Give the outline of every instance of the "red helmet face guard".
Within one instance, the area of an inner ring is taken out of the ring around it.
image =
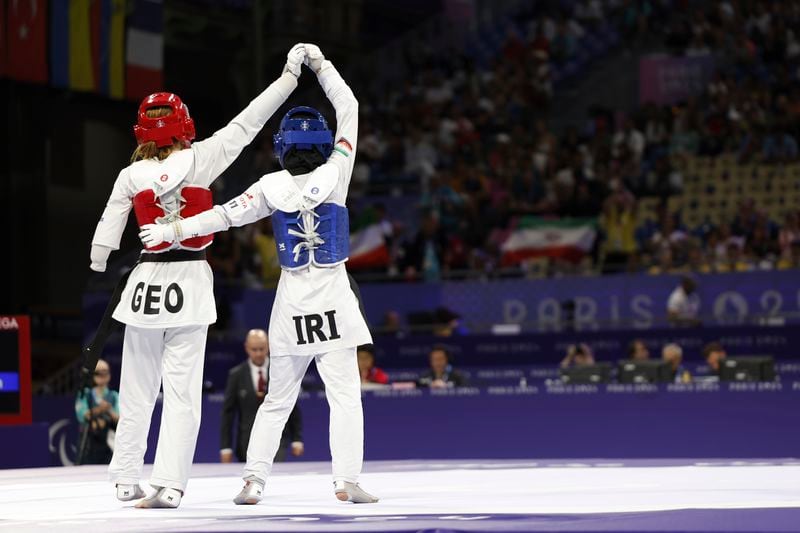
[[[194,120],[190,117],[188,108],[176,94],[162,92],[152,94],[143,100],[138,111],[137,123],[134,127],[134,132],[139,145],[149,142],[155,142],[158,147],[170,146],[177,140],[187,147],[195,137]],[[151,118],[147,116],[147,110],[158,107],[168,107],[173,111],[166,116]]]

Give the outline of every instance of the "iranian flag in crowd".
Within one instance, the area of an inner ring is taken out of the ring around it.
[[[596,226],[595,219],[576,218],[546,219],[535,217],[523,217],[501,246],[503,254],[502,261],[505,266],[515,265],[528,258],[547,257],[567,260],[577,262],[592,250],[596,237]]]
[[[388,266],[389,262],[389,252],[381,225],[377,223],[365,227],[358,231],[351,233],[350,240],[350,250],[349,259],[347,263],[348,269],[353,270],[383,267]]]

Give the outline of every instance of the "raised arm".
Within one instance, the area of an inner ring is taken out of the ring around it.
[[[205,186],[209,185],[238,157],[241,152],[255,137],[269,119],[286,100],[296,87],[305,51],[302,44],[297,44],[290,50],[282,75],[268,87],[224,127],[216,132],[209,138],[191,145],[195,155],[195,171],[200,183]]]
[[[152,247],[164,242],[172,242],[205,235],[227,230],[232,226],[239,227],[269,216],[274,210],[264,196],[257,181],[243,193],[222,205],[216,205],[211,209],[190,217],[167,224],[149,224],[142,226],[139,236],[145,246]]]
[[[349,186],[353,168],[357,142],[358,128],[358,102],[350,88],[330,61],[325,59],[318,47],[309,43],[305,43],[306,63],[317,75],[319,83],[335,109],[337,125],[334,149],[328,161],[336,165],[339,171],[339,175],[345,188]]]
[[[105,272],[106,264],[111,251],[118,250],[123,232],[132,206],[131,195],[129,189],[129,178],[127,168],[119,174],[115,182],[110,196],[96,229],[92,240],[90,256],[91,261],[90,268],[98,272]]]

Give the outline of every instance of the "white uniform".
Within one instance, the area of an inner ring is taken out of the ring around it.
[[[150,484],[185,491],[200,423],[202,376],[207,326],[216,320],[212,271],[205,260],[177,262],[144,262],[136,265],[131,274],[113,317],[126,324],[120,387],[120,414],[113,457],[109,469],[111,480],[119,484],[137,484],[140,478],[152,411],[163,379],[164,400],[161,426],[153,471]],[[180,189],[187,186],[207,188],[238,156],[296,87],[298,79],[290,73],[284,73],[226,126],[207,139],[172,154],[163,161],[150,160],[133,163],[119,174],[92,241],[93,248],[118,249],[134,195],[152,188],[160,198],[165,214],[178,213],[181,204]],[[169,249],[181,249],[180,243],[175,243]]]
[[[285,423],[296,401],[302,379],[310,362],[314,358],[325,385],[331,411],[330,438],[334,480],[355,482],[361,470],[363,458],[363,418],[356,346],[372,342],[370,333],[349,282],[343,259],[336,264],[321,266],[314,261],[312,248],[310,264],[302,268],[282,271],[269,324],[270,364],[270,390],[256,416],[248,448],[245,477],[254,476],[264,481],[269,474]],[[352,174],[357,136],[358,103],[350,89],[330,62],[325,61],[318,75],[319,82],[336,110],[337,128],[334,149],[327,162],[310,173],[293,176],[286,171],[268,174],[230,202],[180,222],[185,235],[203,235],[254,222],[279,210],[287,213],[313,208],[325,202],[344,207]],[[306,213],[306,227],[313,226],[314,215]]]

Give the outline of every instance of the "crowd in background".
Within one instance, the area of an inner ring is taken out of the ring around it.
[[[752,200],[742,202],[724,223],[688,226],[679,210],[669,210],[668,197],[683,193],[687,175],[682,162],[687,157],[732,154],[739,164],[785,165],[798,162],[800,91],[798,83],[800,2],[715,2],[593,1],[538,3],[535,13],[523,13],[509,24],[504,38],[487,62],[466,55],[413,47],[407,55],[407,80],[392,89],[362,86],[358,156],[351,186],[353,230],[375,222],[382,224],[390,259],[374,271],[394,279],[437,279],[468,271],[490,276],[526,274],[529,264],[503,265],[501,245],[521,216],[588,218],[597,224],[598,236],[593,249],[581,262],[549,261],[545,274],[608,272],[721,272],[800,267],[800,226],[797,209],[790,209],[777,221]],[[558,136],[545,120],[554,91],[553,74],[572,62],[602,28],[611,24],[632,53],[653,42],[682,56],[715,55],[717,74],[703,93],[681,104],[665,106],[646,104],[628,117],[597,109],[580,128],[569,128]],[[211,262],[223,277],[271,286],[278,274],[268,222],[216,239]],[[393,192],[404,197],[417,217],[390,211],[373,197]],[[638,214],[643,197],[659,197],[655,212],[645,222]],[[254,159],[254,168],[267,170],[272,163],[266,142]]]

